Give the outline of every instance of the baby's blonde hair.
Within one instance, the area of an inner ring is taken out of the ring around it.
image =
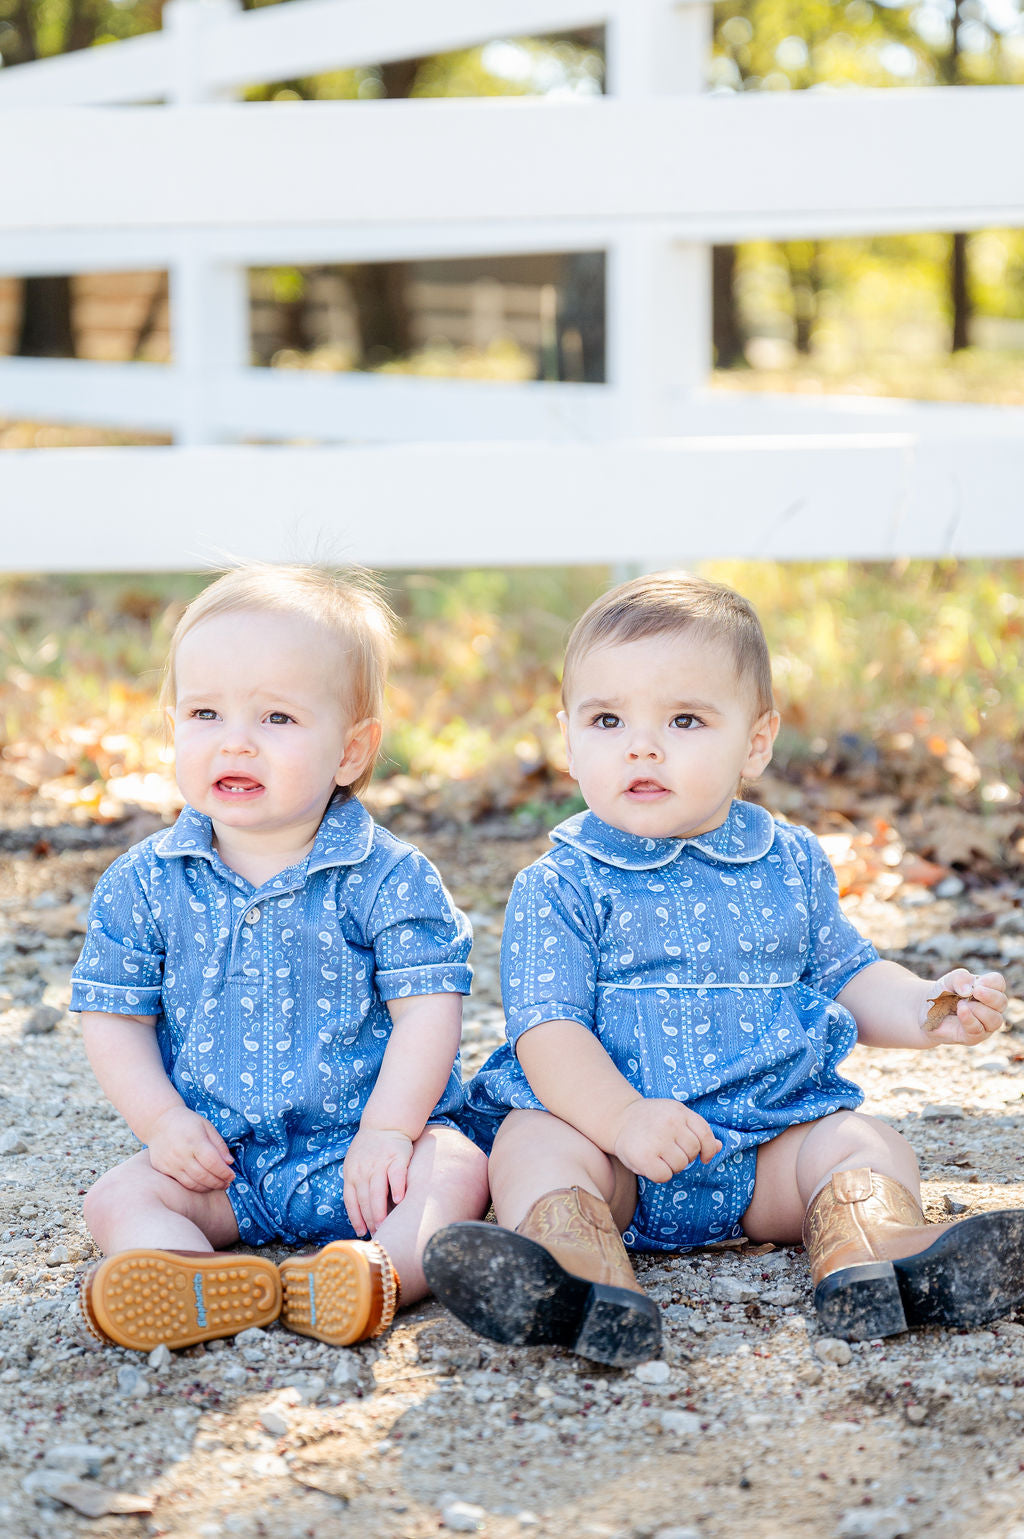
[[[313,565],[245,563],[221,575],[191,602],[178,622],[172,636],[162,681],[161,704],[172,709],[177,696],[176,659],[181,640],[201,623],[216,616],[243,612],[280,614],[301,618],[320,628],[345,651],[347,666],[339,680],[339,696],[355,722],[367,718],[381,719],[394,635],[394,617],[371,574],[355,568],[340,572]],[[372,763],[347,790],[356,795],[371,781],[374,767]]]
[[[574,674],[584,656],[601,645],[626,643],[662,634],[678,634],[691,629],[702,639],[721,640],[731,649],[737,678],[751,684],[758,717],[774,709],[770,655],[761,623],[752,605],[734,590],[685,571],[671,571],[642,576],[622,584],[597,599],[580,618],[570,635],[563,668],[562,701],[567,707]]]

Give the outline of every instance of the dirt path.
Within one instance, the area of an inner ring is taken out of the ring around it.
[[[632,1539],[949,1538],[1024,1539],[1024,1325],[1009,1320],[966,1334],[929,1333],[848,1347],[823,1340],[814,1321],[801,1252],[730,1249],[639,1262],[642,1282],[664,1311],[665,1357],[630,1372],[599,1369],[563,1354],[499,1349],[472,1336],[431,1302],[407,1311],[382,1343],[340,1352],[275,1329],[154,1359],[86,1344],[77,1329],[76,1277],[94,1254],[80,1216],[81,1195],[96,1174],[129,1152],[133,1141],[93,1085],[67,1005],[67,984],[93,879],[122,846],[65,848],[57,830],[37,840],[24,829],[7,837],[0,884],[0,1531],[14,1539],[163,1535],[202,1539],[360,1534],[370,1539],[416,1539],[441,1532]],[[942,1048],[929,1055],[857,1051],[850,1070],[868,1089],[868,1106],[908,1134],[921,1159],[930,1214],[946,1216],[945,1200],[981,1207],[1024,1204],[1024,1037],[1011,1032],[970,1051]],[[933,975],[960,959],[977,969],[1001,964],[1012,982],[1014,1022],[1024,1031],[1024,889],[1011,884],[939,899],[907,887],[890,903],[866,896],[850,904],[856,920],[887,953]],[[466,1065],[472,1070],[499,1037],[496,948],[510,878],[544,841],[496,840],[471,829],[422,841],[475,921],[477,990],[467,1014]],[[134,1498],[141,1513],[78,1515]]]

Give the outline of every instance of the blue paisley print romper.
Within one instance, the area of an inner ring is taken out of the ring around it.
[[[392,1025],[386,1002],[394,998],[470,990],[469,923],[451,901],[437,872],[421,853],[375,825],[358,800],[337,798],[328,806],[309,857],[257,888],[223,864],[213,846],[210,820],[187,806],[174,825],[132,847],[103,875],[94,894],[83,951],[73,974],[72,1010],[153,1016],[167,1074],[188,1106],[214,1124],[232,1150],[236,1174],[228,1192],[243,1243],[323,1241],[353,1236],[343,1203],[341,1166],[378,1075]],[[464,1101],[458,1059],[430,1120],[453,1123]]]
[[[736,1236],[753,1192],[757,1147],[790,1126],[861,1104],[863,1092],[837,1071],[857,1038],[853,1017],[834,998],[878,953],[841,913],[835,876],[819,843],[808,830],[777,821],[757,805],[734,801],[722,826],[687,839],[649,839],[612,828],[589,811],[570,818],[552,831],[553,848],[518,876],[509,899],[502,949],[502,977],[508,1039],[467,1087],[469,1117],[477,1140],[486,1146],[509,1109],[541,1107],[515,1057],[516,1044],[524,1032],[548,1020],[573,1020],[595,1033],[622,1074],[645,1096],[682,1101],[707,1120],[724,1146],[708,1166],[695,1162],[664,1184],[639,1179],[638,1206],[624,1240],[634,1250],[675,1250]]]

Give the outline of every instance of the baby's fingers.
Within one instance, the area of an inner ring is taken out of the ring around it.
[[[344,1203],[349,1220],[356,1235],[360,1236],[369,1233],[369,1227],[364,1218],[354,1184],[351,1180],[346,1179],[344,1183],[343,1194]]]

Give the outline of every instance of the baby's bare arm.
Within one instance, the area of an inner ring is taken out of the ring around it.
[[[88,1012],[82,1014],[83,1041],[90,1064],[102,1090],[138,1138],[147,1145],[152,1167],[173,1177],[191,1190],[223,1189],[233,1180],[232,1157],[222,1137],[211,1124],[187,1106],[167,1076],[155,1031],[155,1017]]]
[[[704,1118],[669,1098],[644,1098],[623,1075],[593,1033],[579,1023],[562,1020],[542,1023],[525,1032],[518,1040],[516,1052],[533,1090],[548,1110],[574,1127],[606,1153],[614,1155],[629,1170],[659,1183],[698,1158],[707,1164],[721,1146]]]
[[[388,1001],[393,1027],[380,1070],[344,1164],[344,1202],[356,1233],[374,1232],[387,1216],[389,1199],[398,1204],[406,1194],[406,1176],[413,1147],[448,1082],[461,1037],[462,996],[458,994],[432,994]]]
[[[895,962],[881,959],[859,972],[838,996],[838,1002],[851,1011],[857,1023],[859,1041],[869,1046],[928,1048],[944,1043],[974,1044],[1000,1029],[1006,1005],[1005,982],[999,973],[988,973],[976,976],[960,967],[934,980],[924,980]],[[959,1004],[950,998],[947,1015],[928,1026],[931,1002],[944,993],[959,996]]]

